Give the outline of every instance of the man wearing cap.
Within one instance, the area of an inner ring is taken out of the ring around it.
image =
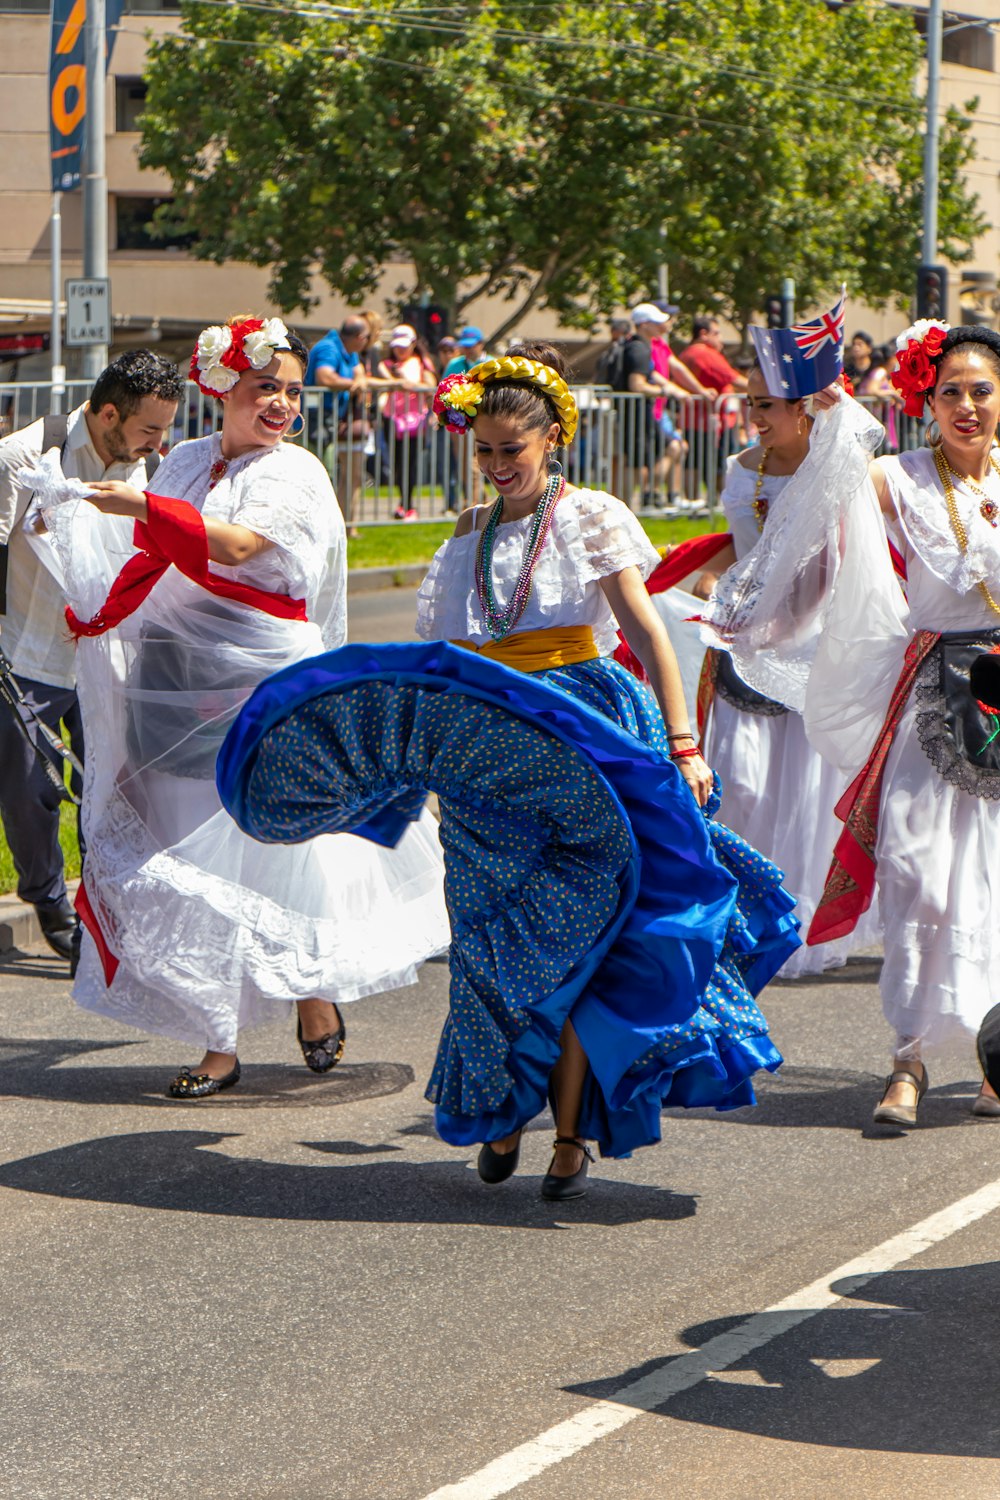
[[[485,358],[485,344],[482,330],[474,325],[468,325],[462,328],[457,338],[458,351],[453,359],[449,361],[444,372],[445,377],[456,374],[463,374]]]
[[[458,477],[462,506],[467,507],[481,503],[483,495],[482,477],[474,461],[472,445],[466,442],[459,434],[450,433],[453,458]],[[472,367],[486,357],[484,336],[482,330],[474,325],[467,325],[461,329],[457,339],[458,351],[445,367],[444,376],[467,373]]]
[[[654,402],[654,419],[658,436],[657,441],[661,467],[666,467],[668,482],[668,505],[682,501],[684,463],[690,447],[685,434],[677,424],[664,396]],[[711,400],[713,396],[672,350],[668,341],[673,322],[680,311],[679,306],[658,300],[654,305],[665,315],[666,321],[655,333],[650,342],[650,350],[654,369],[691,395]],[[691,408],[683,407],[684,417],[682,427],[691,426]]]
[[[652,399],[619,403],[619,440],[615,446],[612,483],[613,492],[630,506],[637,475],[642,468],[648,468],[651,482],[659,455],[653,402],[666,396],[686,397],[687,392],[654,367],[651,346],[653,338],[662,333],[669,322],[668,316],[652,302],[636,305],[631,314],[634,332],[623,342],[619,367],[612,388],[633,395],[641,395]]]
[[[736,428],[739,418],[739,402],[718,401],[718,397],[738,393],[746,393],[747,377],[732,366],[723,354],[724,342],[718,319],[710,315],[695,317],[692,327],[692,343],[682,352],[681,359],[707,389],[709,395],[716,397],[717,409],[711,414],[702,407],[696,414],[696,429],[705,435],[700,444],[700,467],[707,480],[708,452],[707,435],[714,434],[717,446],[717,472],[722,475],[728,457],[735,449]]]
[[[368,343],[370,332],[369,325],[361,315],[351,314],[344,318],[339,331],[332,329],[312,347],[305,376],[305,387],[324,387],[323,410],[324,445],[337,436],[337,470],[334,485],[349,532],[355,508],[355,493],[359,490],[363,474],[363,422],[352,412],[352,397],[366,390],[367,379],[360,355]],[[315,442],[319,433],[311,423],[308,437]]]

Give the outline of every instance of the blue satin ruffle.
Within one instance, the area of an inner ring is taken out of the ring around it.
[[[293,841],[344,829],[392,845],[432,790],[439,796],[449,909],[452,920],[451,1007],[428,1090],[443,1138],[460,1145],[500,1137],[528,1121],[543,1107],[563,1025],[569,1014],[591,1063],[580,1130],[615,1157],[658,1138],[663,1105],[733,1107],[752,1102],[751,1073],[780,1062],[752,996],[798,944],[791,901],[774,866],[703,816],[678,772],[654,740],[665,733],[653,699],[624,669],[602,661],[530,677],[438,642],[432,645],[346,648],[284,670],[258,687],[229,733],[219,759],[218,782],[223,802],[247,833],[266,840]]]

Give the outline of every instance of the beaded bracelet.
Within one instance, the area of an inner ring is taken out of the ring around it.
[[[677,760],[701,755],[701,750],[696,746],[676,751],[671,751],[668,757],[672,760]]]

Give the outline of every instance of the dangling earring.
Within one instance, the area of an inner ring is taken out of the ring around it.
[[[563,466],[553,451],[549,457],[547,463],[547,471],[550,479],[562,476],[563,472]]]
[[[301,434],[304,430],[306,424],[303,413],[301,411],[296,414],[297,418],[301,425],[295,430],[290,426],[285,435],[289,437],[295,437]]]
[[[942,434],[938,423],[936,419],[932,419],[925,431],[925,440],[928,446],[932,448],[936,448],[940,446],[942,441]]]

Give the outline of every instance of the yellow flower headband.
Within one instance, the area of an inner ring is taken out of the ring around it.
[[[565,381],[554,369],[538,361],[517,354],[486,359],[473,367],[465,374],[448,377],[438,386],[433,408],[449,431],[463,432],[468,430],[476,414],[487,384],[505,380],[516,380],[532,385],[551,400],[558,414],[562,444],[569,444],[576,433],[579,417],[577,404]]]

